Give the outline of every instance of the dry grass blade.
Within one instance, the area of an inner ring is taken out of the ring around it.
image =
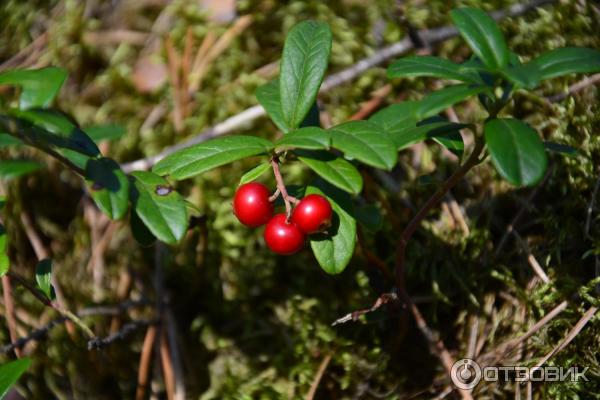
[[[305,398],[307,400],[313,400],[316,394],[318,387],[327,368],[332,358],[333,354],[331,353],[325,356],[321,362],[314,379],[308,392]]]
[[[148,383],[148,379],[151,356],[155,341],[157,328],[153,325],[148,327],[144,340],[140,357],[136,394],[136,400],[143,400],[145,396],[146,387]]]

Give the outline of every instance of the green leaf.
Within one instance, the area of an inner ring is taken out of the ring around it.
[[[152,234],[160,240],[166,243],[173,244],[179,241],[184,235],[187,229],[187,212],[185,202],[177,192],[170,187],[168,182],[163,178],[151,172],[137,171],[131,173],[134,179],[134,183],[131,187],[131,197],[133,208],[139,217],[148,228]]]
[[[0,84],[4,84],[20,86],[22,90],[20,98],[20,108],[24,109],[32,107],[47,107],[59,91],[67,77],[67,72],[61,68],[51,67],[32,70],[12,70],[0,73]]]
[[[541,78],[541,73],[537,63],[529,63],[503,67],[500,71],[509,81],[520,87],[532,89],[539,85]]]
[[[84,129],[90,138],[96,143],[98,143],[104,140],[113,141],[119,139],[125,135],[126,131],[124,127],[120,125],[114,124],[104,124],[100,125],[90,126]]]
[[[8,246],[8,238],[4,226],[0,223],[0,277],[5,275],[9,271],[10,261],[7,254]]]
[[[547,167],[547,158],[543,144],[536,131],[520,120],[514,119],[493,119],[485,124],[484,129],[485,139],[493,162],[496,168],[502,176],[514,185],[533,185],[541,179]]]
[[[273,147],[272,143],[264,139],[253,136],[248,136],[238,135],[213,139],[178,151],[158,162],[153,168],[153,172],[160,175],[167,175],[176,180],[180,180],[192,177],[217,167],[248,157],[266,153],[270,151]]]
[[[434,135],[432,138],[434,141],[447,148],[451,152],[456,155],[459,159],[463,157],[462,156],[464,151],[464,142],[459,130],[457,129],[445,134],[441,135]]]
[[[416,111],[419,103],[414,101],[404,101],[404,102],[391,105],[378,111],[369,118],[369,121],[378,125],[393,136],[399,133],[415,126],[417,122]]]
[[[130,217],[130,227],[132,234],[134,238],[140,245],[144,247],[148,247],[152,245],[156,241],[156,237],[152,233],[146,226],[135,211],[132,211]]]
[[[352,215],[354,211],[350,196],[346,193],[338,189],[326,184],[317,186],[307,186],[306,194],[318,194],[326,197],[331,204],[334,213],[331,227],[324,233],[310,236],[309,239],[312,250],[319,264],[324,271],[330,274],[339,274],[345,269],[353,256],[356,242],[356,221]]]
[[[577,149],[568,145],[552,142],[546,141],[543,143],[546,150],[556,153],[571,157],[576,157],[579,153]]]
[[[32,109],[24,111],[16,110],[11,110],[10,114],[16,117],[27,121],[44,130],[23,131],[24,135],[33,135],[32,139],[37,141],[41,140],[58,147],[66,148],[93,157],[99,155],[100,152],[95,142],[66,115],[54,110],[40,109]]]
[[[421,122],[418,126],[402,131],[397,132],[396,134],[392,135],[392,139],[396,145],[398,150],[404,149],[414,144],[425,140],[429,138],[434,138],[439,136],[443,136],[457,130],[464,128],[466,125],[451,122],[443,120],[439,121],[434,122],[429,122],[425,123]]]
[[[55,298],[54,288],[52,286],[52,259],[44,259],[39,261],[36,267],[36,281],[39,288],[46,296],[49,300],[54,300]]]
[[[476,74],[470,71],[463,69],[462,66],[446,59],[433,56],[408,56],[395,61],[388,67],[387,74],[389,78],[408,77],[431,77],[468,82],[479,82],[480,80]]]
[[[373,167],[390,170],[396,164],[398,155],[396,148],[388,133],[377,125],[367,121],[350,121],[331,128],[329,131],[331,132],[332,146],[342,151],[347,158],[355,159]]]
[[[469,45],[475,54],[491,69],[497,69],[507,66],[509,59],[509,51],[505,40],[498,26],[494,20],[482,10],[471,8],[458,8],[451,11],[451,18],[462,36]]]
[[[7,160],[5,161],[0,161],[0,179],[4,180],[8,180],[20,177],[21,176],[26,175],[37,170],[41,168],[41,164],[34,161],[28,160]]]
[[[121,219],[125,214],[128,208],[129,196],[129,180],[118,164],[114,160],[107,158],[101,158],[97,159],[90,159],[87,163],[85,171],[85,176],[89,191],[92,197],[99,208],[103,212],[111,219]]]
[[[20,146],[23,144],[22,141],[6,133],[0,132],[0,148],[12,146]]]
[[[309,167],[325,180],[337,187],[350,193],[357,194],[361,192],[363,184],[362,177],[356,168],[350,163],[342,158],[337,157],[330,153],[322,151],[298,151],[299,160]]]
[[[290,132],[281,139],[275,143],[275,147],[287,149],[295,148],[319,150],[328,149],[331,145],[331,133],[323,129],[316,127],[304,127]]]
[[[564,75],[575,73],[588,73],[600,71],[600,52],[594,49],[584,48],[567,47],[551,50],[544,53],[540,56],[532,61],[539,68],[542,80],[548,79]]]
[[[311,21],[305,21],[295,26],[289,33],[286,39],[283,51],[280,70],[280,88],[281,108],[286,125],[291,129],[299,127],[314,103],[327,68],[332,42],[332,36],[329,27],[326,23]]]
[[[17,381],[20,377],[29,367],[31,363],[31,360],[27,358],[22,358],[17,360],[10,362],[0,366],[0,399],[4,399],[7,394],[9,390]]]
[[[281,103],[279,78],[257,88],[255,95],[260,104],[261,104],[271,119],[275,124],[283,133],[287,133],[290,129],[287,124],[283,116]]]
[[[435,115],[451,106],[468,98],[469,97],[487,90],[485,86],[472,85],[466,84],[460,84],[443,88],[432,93],[420,100],[416,110],[416,115],[418,119],[423,119]]]
[[[261,163],[247,172],[240,178],[240,182],[239,185],[242,185],[251,182],[255,180],[271,168],[271,167],[270,163]]]

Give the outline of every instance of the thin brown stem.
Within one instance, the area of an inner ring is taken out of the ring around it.
[[[299,201],[294,197],[289,195],[285,186],[280,170],[279,161],[278,157],[275,156],[271,158],[271,164],[276,181],[277,185],[277,190],[280,192],[285,204],[286,211],[286,215],[288,219],[290,218],[292,209],[291,203],[295,204]]]
[[[397,251],[395,272],[396,276],[396,284],[401,293],[405,291],[404,278],[404,267],[406,252],[406,246],[414,233],[430,210],[440,202],[449,190],[455,186],[466,174],[470,170],[480,162],[480,155],[484,148],[484,141],[480,138],[476,138],[475,142],[475,146],[471,154],[465,163],[450,176],[427,201],[412,219],[402,233],[397,246]]]

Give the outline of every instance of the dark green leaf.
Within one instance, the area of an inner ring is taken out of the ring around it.
[[[146,226],[135,211],[132,211],[130,217],[130,226],[132,234],[134,238],[140,245],[144,247],[148,247],[152,245],[156,241],[156,237],[152,233]]]
[[[362,190],[363,182],[362,177],[356,168],[349,162],[330,153],[322,151],[297,151],[300,160],[314,171],[321,177],[335,186],[350,193],[357,194]]]
[[[600,71],[600,52],[596,50],[587,48],[582,48],[566,47],[552,50],[544,53],[540,56],[532,61],[539,68],[542,80],[548,79],[564,75],[575,73],[588,73]]]
[[[98,125],[92,126],[85,128],[85,131],[94,142],[98,143],[104,140],[112,141],[120,138],[125,135],[126,131],[124,127],[120,125],[114,124],[104,124],[102,125]]]
[[[474,8],[459,8],[451,11],[451,18],[462,36],[466,41],[474,52],[489,68],[497,69],[507,66],[509,59],[509,51],[505,40],[496,22],[488,15],[484,11]]]
[[[417,119],[423,119],[435,115],[451,106],[468,98],[469,97],[487,90],[485,86],[472,85],[466,84],[460,84],[443,88],[432,93],[420,100],[416,113]]]
[[[87,163],[85,171],[85,178],[91,195],[98,207],[111,219],[121,219],[125,214],[128,208],[129,196],[129,182],[127,177],[120,167],[114,160],[107,158],[100,158],[98,159],[90,159]]]
[[[0,74],[0,84],[4,84],[20,86],[22,90],[20,98],[20,108],[24,109],[32,107],[47,107],[59,91],[67,76],[67,72],[62,69],[54,67],[49,67],[45,68],[32,70],[10,70]]]
[[[359,207],[355,207],[355,213],[354,215],[357,221],[367,229],[372,232],[378,231],[381,227],[383,223],[383,218],[379,209],[379,208],[374,205],[369,204]]]
[[[247,172],[240,178],[240,182],[239,185],[243,185],[243,184],[251,182],[255,180],[271,168],[271,167],[270,163],[261,163]]]
[[[275,79],[262,86],[258,87],[255,94],[259,102],[263,107],[271,119],[283,133],[287,133],[290,129],[284,119],[282,111],[280,95],[280,88],[279,79]]]
[[[463,69],[460,65],[439,57],[431,56],[408,56],[395,61],[388,67],[387,74],[389,78],[408,77],[431,77],[468,82],[479,82],[480,80],[476,73]]]
[[[300,128],[309,127],[321,127],[320,115],[320,111],[318,106],[317,101],[315,101],[309,111],[307,115],[300,125]]]
[[[28,160],[4,160],[0,162],[0,179],[4,180],[8,180],[20,177],[21,176],[26,175],[37,170],[41,167],[41,164],[34,161]]]
[[[520,87],[532,89],[539,85],[541,78],[540,70],[537,64],[533,63],[526,63],[502,68],[500,72],[510,81],[516,85],[520,86]]]
[[[346,193],[327,184],[323,184],[318,186],[307,186],[306,194],[319,194],[324,196],[328,199],[332,206],[334,214],[331,227],[325,233],[309,236],[310,244],[314,254],[319,264],[324,271],[330,274],[339,274],[345,269],[353,256],[356,242],[356,221],[353,216],[353,206],[350,196]]]
[[[398,155],[394,143],[387,132],[376,124],[366,121],[351,121],[338,125],[330,129],[332,142],[332,146],[338,149],[344,153],[346,157],[360,161],[366,164],[377,168],[391,170],[396,163]]]
[[[459,130],[458,129],[442,135],[435,135],[431,138],[441,145],[445,147],[451,152],[456,155],[459,159],[462,157],[464,150],[464,142]]]
[[[305,127],[292,131],[274,144],[278,148],[296,148],[320,150],[327,149],[331,146],[331,133],[323,129],[316,127]]]
[[[53,300],[55,299],[54,289],[52,285],[52,260],[48,259],[44,259],[39,261],[36,267],[36,273],[35,271],[37,285],[41,291],[45,294],[48,299]]]
[[[398,150],[404,149],[414,144],[425,140],[429,138],[434,138],[438,136],[442,136],[466,127],[464,125],[442,120],[441,121],[426,123],[422,123],[415,127],[402,131],[398,132],[392,136],[392,139],[396,145]]]
[[[573,157],[577,156],[578,155],[578,151],[576,148],[563,144],[552,142],[545,141],[544,144],[545,149],[552,152],[562,154],[566,156]]]
[[[213,139],[178,151],[163,159],[154,166],[153,172],[160,175],[167,175],[176,180],[182,180],[202,173],[217,167],[248,157],[266,153],[272,149],[273,144],[265,139],[253,136],[248,136],[238,135]]]
[[[6,274],[9,270],[10,262],[7,253],[8,242],[8,238],[4,226],[0,223],[0,277]]]
[[[417,122],[416,111],[419,104],[418,102],[410,101],[404,101],[404,102],[391,105],[377,112],[370,117],[369,121],[378,125],[388,132],[392,136],[415,126]]]
[[[487,122],[484,127],[485,139],[493,162],[496,168],[502,176],[514,185],[533,185],[541,179],[547,167],[547,158],[543,144],[536,131],[520,120],[514,119],[494,119]]]
[[[130,185],[131,189],[131,199],[134,210],[153,235],[162,241],[171,244],[178,242],[184,235],[187,229],[187,212],[185,202],[181,197],[169,184],[165,179],[151,172],[136,171],[130,174],[134,177],[134,184]]]
[[[311,21],[305,21],[295,26],[289,33],[285,41],[280,70],[280,88],[281,108],[286,125],[291,129],[299,127],[315,101],[328,64],[332,41],[331,31],[326,23]]]
[[[29,367],[31,363],[31,360],[27,358],[22,358],[11,362],[9,362],[1,366],[0,367],[0,399],[4,399],[7,394],[9,390],[17,381],[20,377]]]
[[[52,145],[73,150],[88,156],[98,156],[100,152],[95,142],[67,116],[59,112],[53,110],[39,109],[32,109],[24,111],[11,110],[11,114],[30,123],[44,130],[24,130],[23,134],[32,136],[32,139],[38,141],[42,140]]]

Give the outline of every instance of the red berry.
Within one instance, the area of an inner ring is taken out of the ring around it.
[[[310,194],[302,199],[294,209],[292,215],[292,222],[296,224],[304,233],[309,234],[315,233],[323,230],[331,225],[332,215],[332,208],[328,200],[323,196],[316,194]]]
[[[241,223],[249,227],[257,227],[268,222],[273,214],[273,204],[269,201],[270,193],[269,189],[263,184],[252,182],[243,185],[239,187],[235,194],[233,204],[234,213]]]
[[[287,222],[285,214],[281,213],[274,216],[267,224],[264,233],[264,237],[267,245],[272,251],[278,254],[287,255],[294,254],[302,248],[304,243],[305,235],[295,224]]]

